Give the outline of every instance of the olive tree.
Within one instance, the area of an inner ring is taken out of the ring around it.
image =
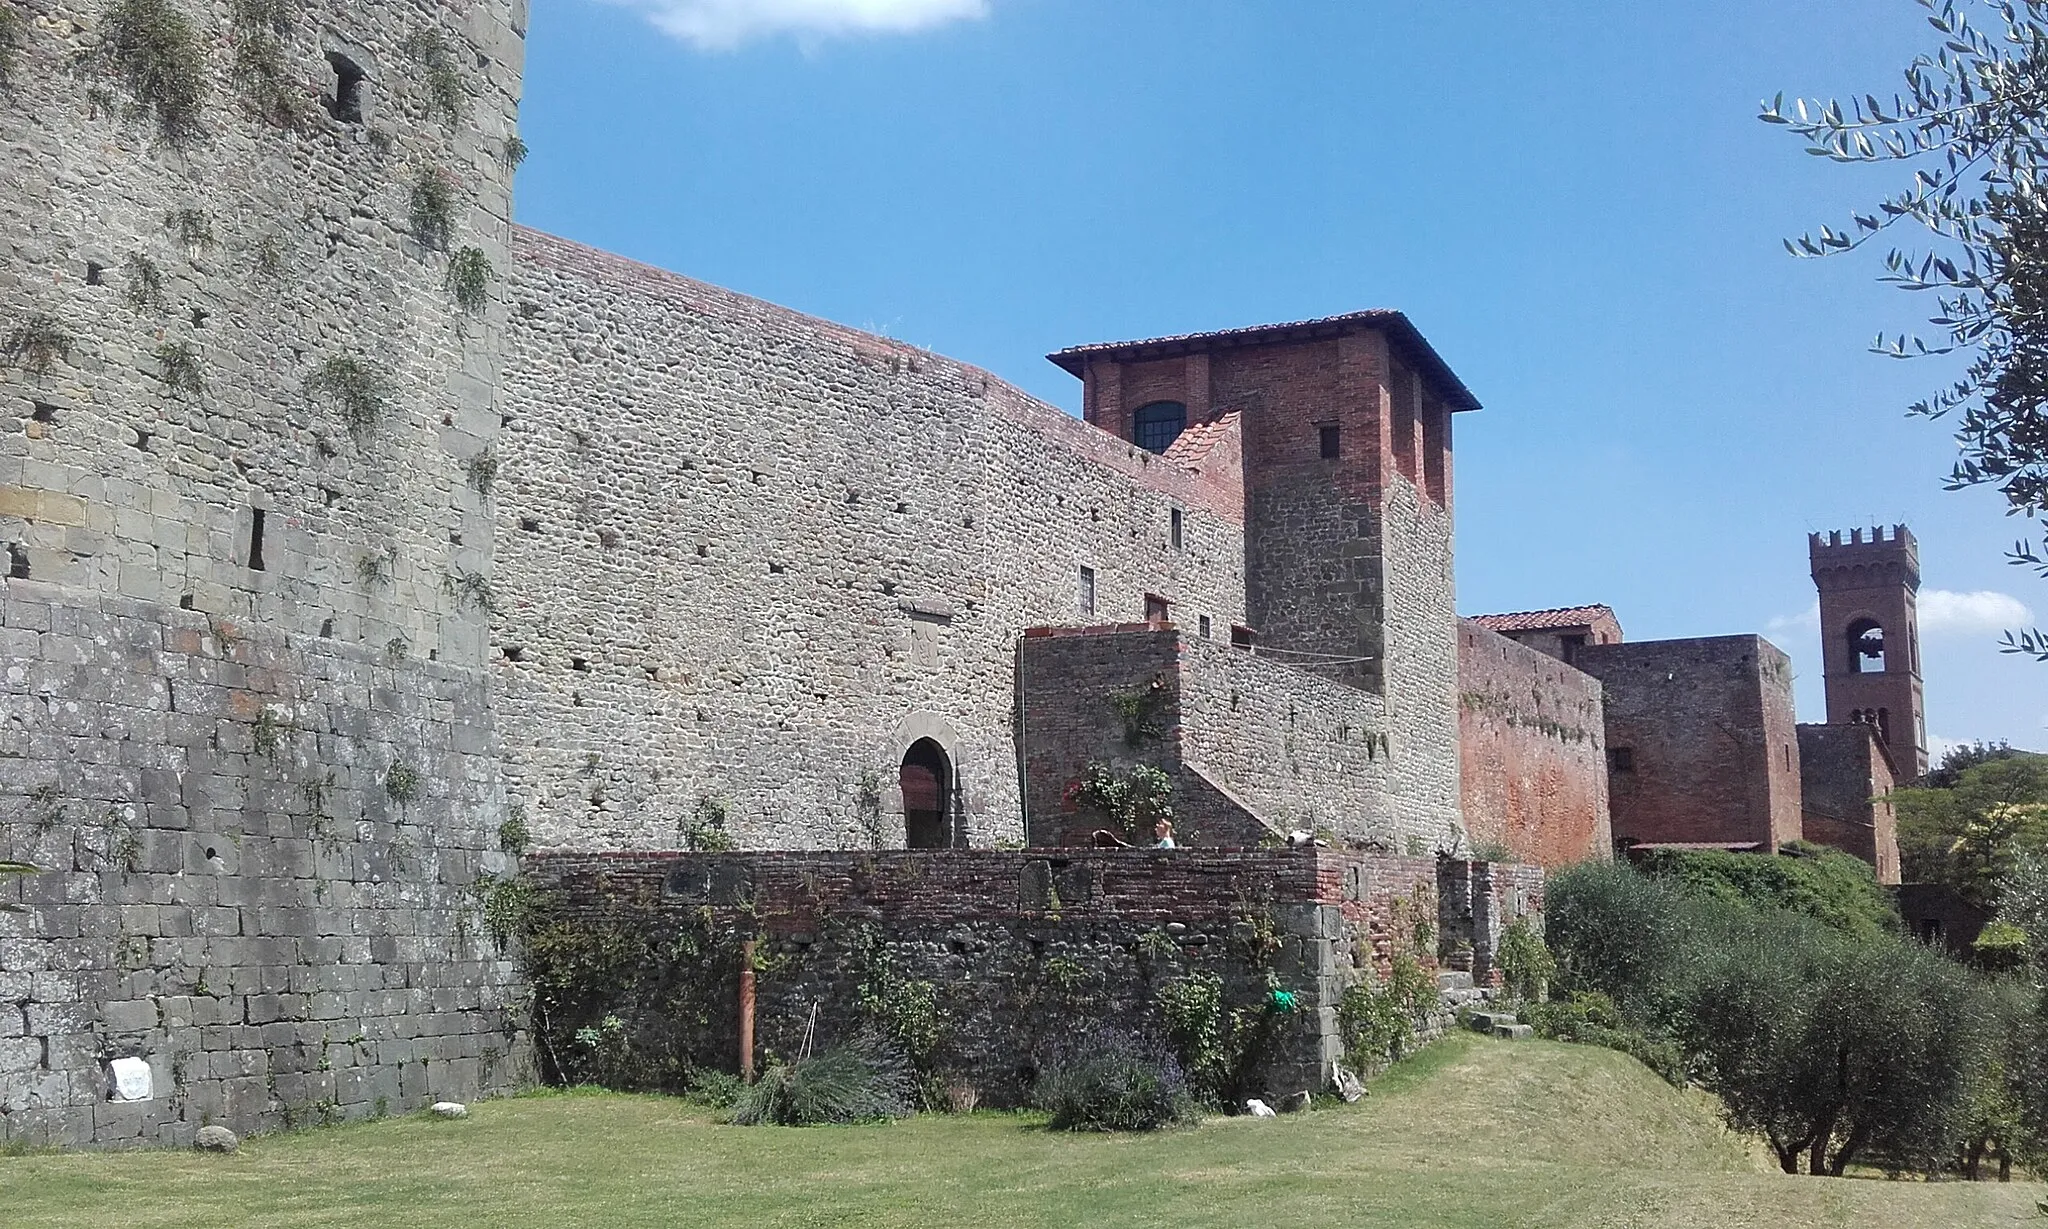
[[[1969,359],[1963,376],[1910,409],[1931,419],[1953,415],[1960,454],[1948,481],[1951,490],[1987,484],[2001,492],[2012,514],[2040,520],[2041,544],[2017,541],[2008,559],[2048,577],[2048,198],[2048,0],[1915,0],[1926,10],[1936,44],[1905,67],[1903,94],[1786,102],[1782,95],[1762,105],[1762,120],[1790,128],[1816,154],[1840,163],[1890,163],[1911,171],[1907,184],[1839,227],[1828,225],[1786,243],[1796,255],[1814,257],[1859,250],[1903,227],[1923,232],[1918,245],[1889,242],[1881,280],[1904,289],[1929,293],[1937,302],[1928,337],[1879,335],[1875,349],[1898,358],[1954,353]],[[2006,633],[2005,650],[2048,661],[2048,631],[2022,628]]]

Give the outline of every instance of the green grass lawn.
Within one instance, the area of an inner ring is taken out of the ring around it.
[[[1785,1177],[1720,1128],[1704,1098],[1675,1092],[1632,1061],[1604,1050],[1536,1042],[1505,1043],[1458,1035],[1387,1074],[1364,1104],[1275,1120],[1219,1119],[1193,1130],[1140,1138],[1050,1134],[1022,1115],[988,1114],[857,1128],[732,1128],[673,1100],[600,1094],[537,1095],[475,1105],[467,1122],[409,1118],[250,1140],[231,1158],[178,1153],[42,1155],[0,1160],[0,1224],[12,1229],[46,1226],[545,1226],[824,1225],[1465,1226],[1504,1229],[1523,1226],[1908,1227],[2008,1226],[2029,1216],[2044,1187]]]

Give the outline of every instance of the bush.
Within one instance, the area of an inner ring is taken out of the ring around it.
[[[702,1069],[693,1074],[684,1093],[684,1100],[717,1109],[728,1109],[734,1106],[749,1087],[735,1074],[711,1069]]]
[[[1390,976],[1384,983],[1370,981],[1358,983],[1347,990],[1337,1007],[1340,1030],[1349,1060],[1364,1071],[1376,1070],[1401,1057],[1414,1037],[1417,1017],[1436,1001],[1438,990],[1433,977],[1405,952],[1393,958]]]
[[[1673,883],[1689,896],[1780,909],[1812,918],[1840,932],[1869,937],[1898,932],[1899,920],[1890,894],[1877,882],[1871,866],[1853,855],[1802,842],[1786,846],[1786,854],[1777,857],[1712,851],[1694,852],[1654,851],[1641,861],[1643,873]]]
[[[867,1042],[820,1051],[789,1065],[772,1067],[736,1098],[730,1119],[735,1125],[806,1126],[883,1121],[912,1115],[912,1081],[902,1061],[877,1044]]]
[[[1196,1107],[1178,1064],[1170,1056],[1146,1047],[1126,1034],[1105,1030],[1059,1053],[1040,1075],[1032,1091],[1032,1105],[1049,1113],[1052,1129],[1076,1131],[1145,1131],[1194,1122]]]
[[[200,32],[191,19],[168,0],[118,0],[102,20],[103,41],[94,56],[120,78],[135,100],[130,112],[137,118],[154,117],[162,140],[173,146],[187,146],[200,139],[208,70]]]
[[[1541,999],[1548,984],[1556,976],[1556,962],[1542,935],[1528,917],[1517,918],[1504,932],[1498,948],[1497,959],[1509,996],[1524,1001],[1535,1001]]]
[[[1639,1021],[1657,1015],[1674,982],[1683,953],[1679,895],[1670,885],[1639,874],[1622,863],[1588,862],[1561,870],[1545,885],[1546,925],[1550,946],[1558,961],[1557,990],[1595,990],[1611,997],[1625,1018]]]
[[[1676,1087],[1685,1087],[1689,1079],[1685,1053],[1677,1043],[1666,1037],[1656,1037],[1626,1024],[1610,998],[1598,992],[1575,991],[1566,999],[1533,1005],[1521,1013],[1522,1022],[1530,1024],[1541,1038],[1603,1047],[1630,1055]]]

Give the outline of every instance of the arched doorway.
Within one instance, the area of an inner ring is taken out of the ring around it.
[[[943,849],[951,846],[951,805],[953,774],[949,757],[937,742],[929,738],[920,738],[909,748],[899,768],[907,848],[915,849]]]

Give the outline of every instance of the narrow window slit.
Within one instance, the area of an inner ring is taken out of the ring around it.
[[[267,515],[263,508],[252,509],[251,526],[247,566],[252,570],[261,571],[266,569],[264,554],[264,543]]]
[[[11,579],[31,579],[30,560],[25,549],[18,544],[8,544],[7,551],[9,559],[7,576]]]

